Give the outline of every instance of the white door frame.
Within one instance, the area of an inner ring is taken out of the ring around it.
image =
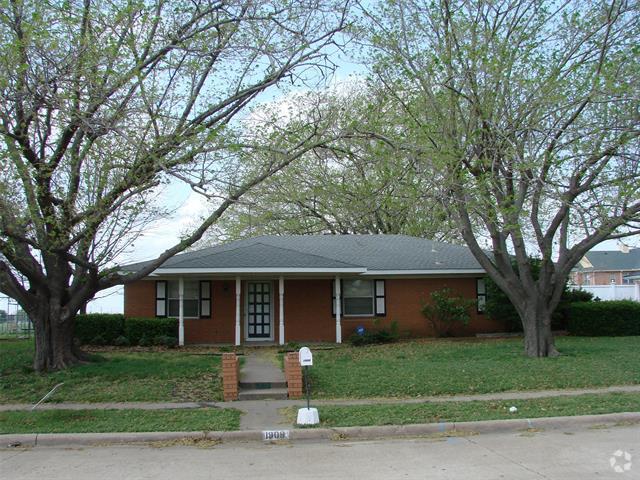
[[[274,341],[274,319],[275,315],[274,308],[274,281],[271,279],[254,279],[245,281],[244,296],[244,320],[245,342],[270,342]],[[251,338],[249,335],[248,326],[248,316],[249,314],[248,309],[249,283],[270,283],[270,305],[269,309],[270,321],[270,336],[268,337]]]

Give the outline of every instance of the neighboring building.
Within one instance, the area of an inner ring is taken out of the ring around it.
[[[621,249],[616,251],[590,251],[581,259],[579,263],[574,269],[571,276],[571,280],[574,284],[579,286],[616,285],[632,285],[640,281],[640,248],[632,249],[622,245]]]
[[[432,291],[448,287],[467,298],[477,299],[479,308],[473,310],[470,324],[456,326],[453,334],[462,335],[502,331],[504,326],[482,314],[485,298],[484,271],[467,248],[401,235],[313,235],[309,236],[265,236],[237,241],[175,256],[143,280],[124,286],[124,315],[132,317],[175,317],[180,319],[180,338],[187,343],[233,343],[307,341],[340,342],[353,333],[359,325],[370,328],[375,324],[389,326],[392,321],[397,321],[400,333],[416,336],[430,336],[434,333],[420,311]],[[145,263],[123,266],[124,271],[135,271]]]

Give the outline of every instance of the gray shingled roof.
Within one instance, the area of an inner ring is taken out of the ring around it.
[[[377,271],[388,271],[481,270],[480,266],[467,247],[437,242],[425,239],[401,235],[293,235],[289,236],[263,236],[241,240],[192,252],[180,254],[166,261],[160,268],[183,269],[201,268],[212,269],[249,268],[310,268],[317,269],[364,268]],[[144,262],[123,267],[126,271],[135,271],[146,263]]]
[[[640,248],[632,249],[627,253],[620,251],[590,251],[585,256],[594,267],[586,268],[579,264],[577,265],[576,270],[581,271],[617,271],[640,270]]]

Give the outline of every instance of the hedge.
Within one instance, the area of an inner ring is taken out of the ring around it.
[[[174,318],[126,318],[124,325],[124,335],[132,345],[140,344],[142,339],[151,341],[158,337],[169,337],[178,338],[178,320]],[[142,343],[146,343],[144,340]]]
[[[170,338],[178,338],[178,320],[171,318],[126,318],[121,314],[96,314],[80,314],[76,316],[74,336],[82,344],[115,345],[139,345],[144,336],[143,344],[160,344],[167,345],[171,344]]]
[[[102,344],[114,344],[115,340],[124,333],[124,315],[120,314],[105,314],[93,313],[91,314],[80,314],[76,316],[74,327],[74,334],[80,343],[85,344],[99,343]]]
[[[568,330],[570,334],[578,336],[629,336],[640,335],[640,303],[629,300],[619,301],[576,302],[569,305],[569,313]]]

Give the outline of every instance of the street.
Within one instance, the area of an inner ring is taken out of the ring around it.
[[[640,479],[640,425],[605,428],[595,428],[572,431],[531,432],[473,435],[464,437],[405,439],[360,442],[302,443],[273,445],[253,443],[232,443],[201,448],[192,446],[136,446],[128,445],[89,447],[38,447],[31,449],[0,449],[0,478],[9,480],[46,479],[75,480],[116,479],[245,479],[249,478],[272,479],[291,478],[314,479],[324,478],[411,479],[541,479],[584,480],[592,478]]]

